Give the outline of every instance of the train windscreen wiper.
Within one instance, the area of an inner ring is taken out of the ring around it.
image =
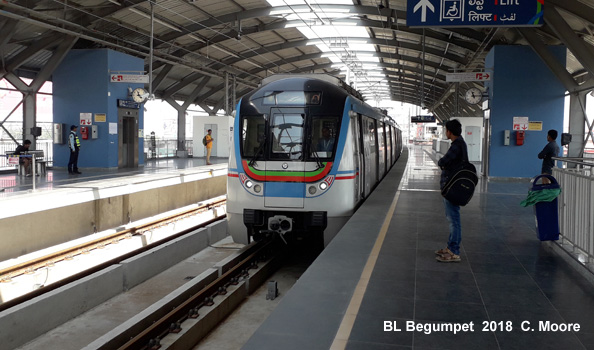
[[[259,155],[263,150],[267,140],[265,136],[264,138],[258,149],[248,164],[248,166],[252,167],[256,162],[257,158]]]
[[[321,168],[323,168],[323,164],[320,159],[317,153],[317,151],[312,151],[312,155],[313,154],[316,161],[317,167],[315,170],[317,170]],[[308,145],[309,150],[312,150],[312,145],[313,137],[310,136],[308,140],[309,140]]]

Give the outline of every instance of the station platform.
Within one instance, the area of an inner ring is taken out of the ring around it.
[[[370,197],[286,295],[274,311],[243,347],[248,350],[281,349],[594,349],[594,286],[574,270],[563,256],[551,247],[553,243],[537,240],[533,209],[519,206],[530,188],[529,181],[507,182],[488,181],[482,178],[471,202],[461,209],[462,233],[461,262],[443,263],[436,261],[434,251],[446,246],[449,230],[439,186],[440,171],[435,163],[439,157],[427,146],[414,145],[409,148]],[[559,330],[570,324],[579,324],[579,329]],[[449,326],[461,325],[462,329],[455,332]],[[408,323],[421,328],[406,329]]]
[[[105,170],[81,169],[82,175],[68,175],[66,169],[50,169],[45,176],[33,177],[23,177],[13,172],[0,175],[0,183],[5,189],[0,195],[0,261],[18,258],[46,248],[108,230],[116,230],[129,223],[225,194],[227,175],[227,158],[218,158],[213,165],[206,165],[204,159],[198,158],[160,160],[151,162],[139,169]],[[36,190],[32,189],[35,180]]]
[[[112,179],[141,174],[166,174],[180,170],[206,166],[206,160],[203,158],[174,158],[147,160],[144,166],[136,169],[131,169],[127,168],[110,170],[106,169],[91,169],[81,168],[82,175],[69,175],[66,168],[48,168],[46,174],[36,177],[35,182],[36,191],[45,191],[87,181],[96,181]],[[26,192],[30,192],[33,188],[33,178],[24,176],[17,174],[16,169],[5,169],[0,172],[0,198],[9,197]],[[228,158],[211,158],[213,165],[227,164]]]

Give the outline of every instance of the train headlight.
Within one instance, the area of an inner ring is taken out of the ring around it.
[[[308,191],[310,195],[314,195],[317,191],[316,187],[314,186],[310,186],[308,190]]]
[[[325,182],[323,182],[319,184],[320,189],[323,190],[327,189],[328,188],[328,184]]]
[[[261,189],[261,186],[260,185],[256,185],[254,186],[254,190],[256,193],[260,193]]]
[[[248,179],[245,183],[245,185],[247,188],[251,188],[253,186],[253,182],[249,180]]]

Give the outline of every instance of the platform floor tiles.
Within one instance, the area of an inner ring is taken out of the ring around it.
[[[395,212],[349,339],[347,349],[536,349],[594,349],[594,288],[580,276],[563,259],[544,246],[536,237],[533,209],[520,207],[519,202],[525,198],[529,187],[529,182],[483,182],[469,205],[461,209],[462,227],[462,261],[458,263],[441,263],[436,261],[434,251],[445,247],[449,232],[439,188],[440,171],[435,164],[437,157],[428,147],[414,146],[411,150],[409,164]],[[474,323],[474,332],[462,332],[455,334],[450,331],[426,333],[405,331],[405,321],[421,323]],[[580,323],[580,332],[541,332],[538,328],[539,320],[555,323]],[[495,332],[483,331],[484,322],[503,321]],[[396,321],[400,332],[384,331],[384,321]],[[522,321],[528,321],[533,331],[521,331]],[[508,331],[507,324],[512,325],[512,331]]]
[[[108,170],[103,169],[81,168],[82,175],[69,175],[66,168],[56,168],[48,169],[46,174],[35,178],[35,182],[36,190],[43,191],[50,190],[54,188],[67,186],[78,182],[104,180],[140,174],[162,174],[192,168],[206,166],[206,162],[205,158],[174,158],[170,159],[164,159],[148,160],[144,166],[134,169],[129,168]],[[18,175],[15,170],[4,171],[0,172],[0,188],[5,190],[0,192],[0,197],[8,197],[23,192],[32,190],[34,178],[30,177],[26,177]],[[211,158],[213,165],[219,166],[228,162],[228,158]]]

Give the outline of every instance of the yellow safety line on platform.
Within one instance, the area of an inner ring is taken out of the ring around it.
[[[341,350],[345,349],[363,298],[369,282],[370,277],[373,271],[380,251],[382,246],[399,198],[400,190],[398,190],[395,196],[384,221],[379,234],[356,287],[354,294],[347,309],[334,340],[330,348],[332,350]]]

